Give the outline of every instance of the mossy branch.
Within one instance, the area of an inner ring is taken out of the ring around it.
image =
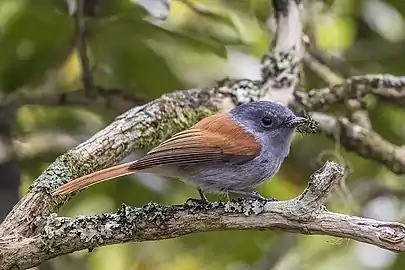
[[[268,202],[241,199],[227,202],[215,202],[204,204],[187,203],[183,205],[166,206],[150,203],[140,208],[123,205],[117,212],[91,216],[84,216],[75,218],[59,217],[55,214],[43,217],[38,217],[35,223],[37,234],[29,238],[8,241],[0,238],[0,269],[24,269],[36,266],[46,260],[65,254],[84,249],[92,250],[96,247],[132,241],[138,242],[171,238],[193,233],[220,230],[282,230],[306,234],[324,234],[351,239],[375,245],[392,251],[399,252],[405,251],[405,225],[394,222],[386,222],[329,212],[323,205],[324,201],[331,190],[344,175],[343,167],[333,162],[326,162],[323,167],[313,174],[305,191],[299,196],[288,201]]]
[[[18,269],[32,267],[51,258],[78,250],[122,242],[164,239],[196,232],[237,229],[279,229],[307,234],[325,234],[353,239],[395,251],[405,251],[405,224],[385,222],[328,212],[322,205],[330,190],[343,174],[343,169],[337,164],[329,162],[319,171],[314,174],[308,187],[301,196],[288,201],[263,203],[256,201],[238,201],[222,203],[211,203],[202,208],[197,205],[163,206],[152,204],[139,208],[125,206],[115,213],[71,219],[55,215],[67,199],[62,197],[52,197],[51,193],[60,186],[78,176],[115,164],[136,149],[149,149],[181,130],[186,129],[204,117],[236,105],[259,99],[272,99],[292,106],[298,110],[320,108],[331,99],[332,103],[342,101],[350,88],[350,82],[321,92],[320,96],[298,92],[294,95],[299,79],[299,68],[302,57],[301,46],[302,24],[299,17],[300,0],[273,0],[277,29],[272,48],[262,59],[262,81],[224,79],[211,87],[172,92],[144,105],[133,108],[115,119],[112,123],[88,140],[59,157],[33,183],[28,192],[18,203],[0,226],[0,269]],[[348,121],[339,121],[331,116],[318,114],[322,132],[329,136],[334,133],[339,123],[346,128],[339,138],[344,146],[365,156],[373,158],[383,163],[389,151],[397,151],[398,147],[386,149],[387,144],[379,144],[383,149],[375,148],[374,144],[367,142],[368,137],[360,136],[367,134]],[[402,99],[402,88],[387,95],[383,90],[387,85],[381,84],[376,88],[368,88],[373,93],[381,97]],[[405,172],[405,163],[395,161],[392,170],[398,172]]]

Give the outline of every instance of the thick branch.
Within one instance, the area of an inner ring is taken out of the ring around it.
[[[325,234],[353,239],[395,251],[405,251],[405,226],[399,223],[378,221],[328,212],[322,205],[329,191],[343,174],[343,168],[330,161],[319,171],[314,174],[308,187],[302,195],[289,201],[263,203],[256,201],[236,201],[224,203],[211,203],[204,206],[191,204],[172,206],[147,205],[142,208],[124,207],[115,213],[71,219],[54,214],[67,199],[50,195],[58,186],[77,177],[114,164],[136,149],[149,149],[176,133],[189,127],[202,118],[232,106],[263,98],[276,100],[288,105],[293,99],[293,92],[298,82],[299,64],[301,60],[301,37],[302,27],[299,16],[298,0],[273,0],[276,13],[277,27],[273,50],[263,57],[262,66],[263,79],[259,82],[244,80],[225,80],[208,89],[195,89],[173,92],[142,106],[136,107],[117,117],[115,121],[88,140],[59,157],[33,184],[28,192],[12,210],[0,227],[0,269],[33,267],[48,259],[77,250],[122,242],[164,239],[197,232],[232,229],[278,229],[309,234]],[[322,131],[331,137],[336,131],[341,132],[342,143],[364,155],[370,151],[372,157],[386,160],[394,170],[403,164],[387,157],[386,144],[383,151],[372,152],[372,137],[368,131],[352,124],[322,115],[314,115],[321,123]],[[315,108],[318,102],[308,99],[300,98],[305,108]],[[395,158],[400,159],[399,153],[394,153]]]
[[[300,63],[302,56],[302,47],[301,42],[302,36],[302,23],[300,17],[300,1],[286,0],[272,0],[275,12],[276,26],[273,42],[272,40],[272,50],[262,57],[261,64],[262,82],[261,95],[262,99],[278,101],[286,105],[292,101],[294,91],[299,81]]]
[[[215,202],[204,205],[198,205],[191,203],[183,205],[163,206],[151,203],[141,208],[123,206],[117,212],[93,216],[73,218],[59,217],[55,214],[40,218],[36,222],[39,235],[18,241],[0,240],[0,269],[7,269],[12,265],[16,268],[27,268],[35,266],[48,259],[61,255],[84,249],[90,249],[100,246],[133,241],[139,242],[144,241],[171,238],[192,233],[219,230],[236,230],[252,229],[269,230],[278,229],[306,234],[324,234],[353,239],[378,246],[396,252],[405,251],[405,225],[393,222],[383,222],[359,217],[355,217],[328,212],[322,205],[326,197],[332,188],[344,174],[343,167],[333,162],[327,162],[322,168],[313,174],[306,190],[299,196],[289,201],[271,202],[248,201],[242,200],[227,202]]]
[[[174,134],[189,127],[201,119],[222,109],[224,100],[228,99],[237,104],[244,103],[258,99],[259,91],[259,85],[249,80],[223,80],[214,87],[202,90],[194,89],[171,93],[142,106],[136,107],[119,116],[115,121],[88,140],[61,156],[43,172],[33,184],[29,193],[25,195],[10,213],[0,227],[0,237],[13,233],[18,233],[22,235],[30,235],[33,230],[33,221],[37,216],[49,214],[56,211],[65,202],[59,198],[54,198],[50,196],[53,191],[64,183],[77,177],[114,164],[138,149],[150,149]]]

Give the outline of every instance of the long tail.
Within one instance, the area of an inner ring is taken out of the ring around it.
[[[108,168],[80,177],[69,182],[63,185],[56,190],[53,195],[65,195],[83,189],[101,182],[114,179],[118,177],[134,173],[135,171],[131,166],[133,162],[123,164],[119,165]]]

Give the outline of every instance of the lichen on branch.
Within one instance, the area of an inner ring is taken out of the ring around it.
[[[343,101],[347,97],[361,99],[367,92],[404,105],[403,80],[394,80],[390,76],[364,78],[358,77],[349,79],[342,84],[312,92],[296,92],[302,56],[302,23],[300,19],[300,0],[271,0],[275,11],[276,28],[272,46],[262,59],[262,79],[255,81],[244,79],[225,79],[210,87],[172,92],[146,104],[134,108],[119,116],[109,125],[81,144],[56,159],[33,183],[29,191],[14,208],[0,226],[0,269],[23,269],[35,266],[51,258],[83,249],[91,249],[99,246],[132,241],[158,240],[192,233],[219,230],[252,229],[268,230],[279,229],[306,234],[324,234],[353,239],[398,252],[405,251],[405,224],[379,221],[330,212],[325,209],[323,202],[333,187],[343,175],[343,168],[338,164],[330,162],[313,174],[306,190],[298,197],[287,201],[265,202],[250,200],[238,200],[227,202],[214,202],[201,205],[191,204],[164,206],[151,203],[141,208],[124,206],[114,213],[72,218],[60,217],[56,214],[68,197],[59,196],[54,197],[50,194],[63,184],[77,177],[117,163],[133,151],[139,149],[148,150],[174,134],[191,126],[201,119],[224,109],[259,99],[269,99],[298,107],[297,111],[320,109],[329,104]],[[377,160],[396,172],[405,172],[405,162],[400,148],[380,139],[373,131],[353,124],[350,120],[319,113],[311,113],[312,118],[319,121],[322,133],[332,138],[338,132],[343,146],[369,158]],[[33,99],[48,103],[59,104],[60,95],[43,98],[37,96]],[[138,97],[132,97],[138,102]]]

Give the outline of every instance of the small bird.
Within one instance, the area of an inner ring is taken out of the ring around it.
[[[269,179],[278,172],[282,163],[289,153],[294,128],[307,123],[307,118],[297,116],[287,107],[271,101],[256,101],[237,106],[228,112],[220,113],[205,118],[187,130],[180,132],[151,150],[144,156],[138,160],[104,169],[78,178],[63,185],[55,191],[54,195],[66,195],[98,183],[140,171],[155,173],[165,176],[180,178],[185,182],[196,186],[202,201],[208,201],[202,191],[208,191],[214,193],[236,194],[245,197],[263,200],[267,199],[251,189]]]

